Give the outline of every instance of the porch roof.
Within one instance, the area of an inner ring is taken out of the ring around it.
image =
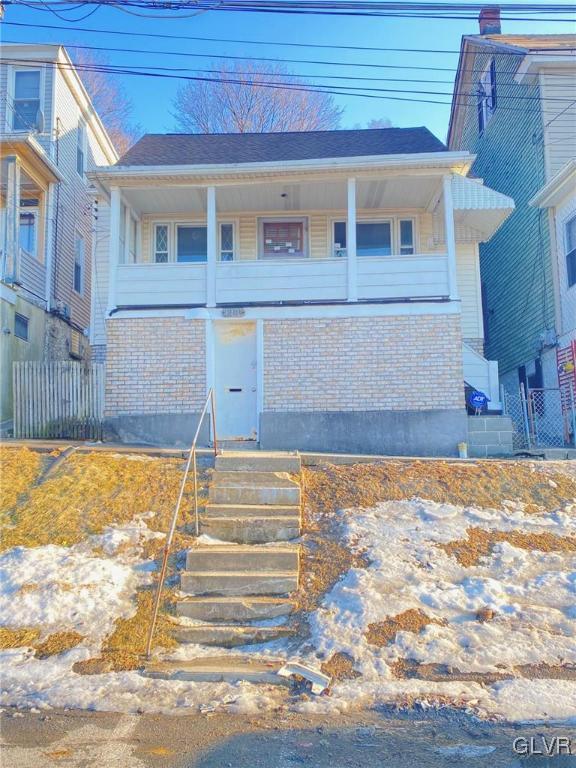
[[[0,133],[0,157],[4,158],[11,155],[16,155],[28,163],[32,171],[39,175],[43,181],[55,182],[64,180],[64,176],[32,133],[26,131],[21,132]]]

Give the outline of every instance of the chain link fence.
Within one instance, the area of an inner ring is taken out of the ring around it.
[[[536,448],[555,448],[576,447],[576,397],[572,384],[559,388],[533,388],[526,391],[522,384],[517,392],[502,390],[503,412],[511,418],[514,426],[513,445],[515,451],[530,450]]]

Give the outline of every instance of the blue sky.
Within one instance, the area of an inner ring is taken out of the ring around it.
[[[146,49],[146,53],[106,53],[109,63],[123,66],[210,67],[211,60],[223,55],[323,60],[346,65],[287,64],[295,74],[312,76],[310,82],[321,81],[323,75],[365,76],[380,78],[407,78],[430,80],[435,82],[366,82],[365,86],[441,92],[438,96],[397,93],[390,96],[439,100],[447,104],[432,104],[338,96],[336,102],[345,109],[341,128],[364,125],[373,118],[389,118],[395,126],[427,125],[440,139],[445,139],[449,114],[450,95],[461,35],[478,33],[478,23],[473,20],[438,20],[276,15],[272,14],[208,12],[190,18],[160,19],[140,18],[112,8],[101,8],[87,19],[76,24],[64,22],[48,11],[13,5],[6,8],[5,21],[26,23],[26,28],[1,24],[3,39],[7,41],[60,43],[66,45],[80,44],[106,47]],[[172,101],[179,84],[178,80],[145,78],[125,75],[119,77],[134,106],[133,119],[147,132],[173,131],[174,121],[170,113]],[[154,39],[78,31],[81,26],[90,28],[241,39],[265,41],[265,45]],[[443,49],[453,53],[402,53],[278,47],[276,41],[320,44]],[[572,24],[504,20],[501,30],[505,33],[565,33],[576,31]],[[399,67],[395,69],[375,69],[354,67],[359,62]],[[186,59],[175,54],[179,51],[207,54],[205,59]],[[450,71],[435,72],[403,69],[409,66],[446,68]],[[41,29],[36,24],[65,25],[65,30]],[[81,10],[67,14],[73,19],[85,14]],[[167,50],[175,52],[170,55],[154,53]],[[350,86],[359,85],[352,80],[343,84]]]

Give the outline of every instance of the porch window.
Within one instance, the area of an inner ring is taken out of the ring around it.
[[[37,258],[37,241],[38,219],[38,210],[26,210],[20,212],[19,219],[19,245],[29,255]]]
[[[357,257],[380,257],[393,255],[393,237],[392,220],[356,221]],[[345,257],[347,245],[347,221],[334,221],[333,226],[333,254],[337,257]],[[413,229],[404,226],[404,240],[400,234],[401,253],[413,253]],[[412,220],[404,220],[407,224],[412,225]]]
[[[176,244],[177,248],[176,259],[179,262],[207,262],[207,227],[203,225],[178,225],[176,228]]]
[[[83,293],[85,248],[84,238],[79,234],[77,233],[75,243],[75,254],[74,263],[73,284],[74,290],[78,293]]]
[[[273,259],[278,258],[306,258],[305,229],[305,219],[279,219],[277,220],[262,220],[261,225],[261,245],[260,252],[261,258]]]
[[[31,130],[39,128],[40,116],[40,92],[41,74],[40,70],[17,70],[14,74],[14,84],[13,117],[12,126],[14,130]]]
[[[576,286],[576,216],[571,217],[565,225],[566,241],[566,255],[567,273],[568,287]]]
[[[400,255],[411,255],[415,253],[414,242],[414,225],[413,220],[409,219],[400,220],[399,225],[399,233]]]
[[[234,227],[232,223],[222,223],[219,225],[220,243],[220,261],[233,261],[234,257]]]
[[[169,255],[169,229],[167,224],[156,224],[154,230],[154,241],[155,245],[154,252],[154,261],[157,263],[167,263]]]

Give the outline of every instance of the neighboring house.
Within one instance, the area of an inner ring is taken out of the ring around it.
[[[474,159],[468,152],[451,152],[425,128],[224,135],[146,135],[115,165],[89,174],[101,191],[98,220],[103,234],[96,246],[92,333],[93,353],[107,362],[106,412],[109,425],[121,438],[186,443],[191,439],[209,387],[215,387],[219,436],[228,439],[254,439],[263,447],[452,455],[466,438],[465,382],[488,393],[498,410],[498,367],[484,358],[478,244],[489,239],[511,212],[514,201],[467,176]]]
[[[517,209],[490,242],[481,245],[480,254],[487,355],[498,360],[502,383],[507,390],[517,392],[521,383],[531,389],[576,386],[575,362],[576,316],[576,186],[574,170],[576,155],[576,35],[501,35],[499,8],[485,8],[480,15],[480,34],[463,37],[454,94],[448,140],[451,151],[469,150],[477,156],[472,172],[494,188],[514,198]]]
[[[93,168],[115,162],[117,154],[65,49],[55,45],[12,45],[4,44],[0,61],[0,147],[1,169],[0,232],[1,370],[2,422],[12,418],[12,365],[13,361],[88,358],[90,353],[87,332],[90,320],[92,245],[94,193],[86,174]]]

